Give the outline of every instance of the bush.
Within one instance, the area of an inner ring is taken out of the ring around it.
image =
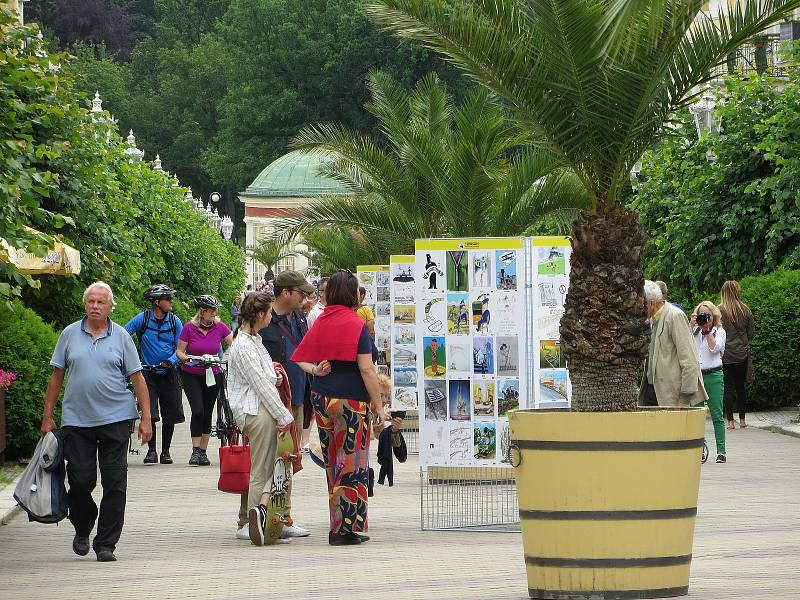
[[[31,456],[39,437],[44,394],[52,369],[49,364],[58,336],[37,314],[16,301],[11,311],[4,303],[0,303],[0,366],[15,373],[17,378],[10,387],[6,396],[7,442],[7,458],[12,459]],[[60,419],[60,404],[54,416],[57,423]]]
[[[800,304],[800,270],[779,270],[769,275],[747,277],[741,281],[743,301],[751,308],[755,321],[756,334],[751,344],[751,348],[756,376],[754,383],[749,386],[750,407],[757,408],[797,405],[800,401],[800,372],[795,361],[800,354],[800,316],[797,311]]]

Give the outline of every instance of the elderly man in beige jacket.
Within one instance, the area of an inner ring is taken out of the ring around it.
[[[687,324],[687,318],[681,310],[664,300],[662,292],[657,283],[647,280],[644,286],[648,312],[651,320],[651,339],[642,390],[642,404],[677,407],[688,407],[704,402],[707,398],[700,371],[697,349]]]

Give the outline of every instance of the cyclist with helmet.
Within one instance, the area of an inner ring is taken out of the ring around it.
[[[181,376],[183,387],[190,405],[191,413],[190,426],[193,450],[188,464],[194,466],[207,466],[211,464],[206,453],[211,431],[211,426],[215,403],[222,383],[222,375],[219,367],[213,366],[215,382],[211,387],[206,384],[205,369],[202,365],[188,359],[188,355],[219,355],[222,342],[228,347],[233,339],[232,331],[216,316],[221,303],[213,296],[203,295],[196,298],[197,313],[186,325],[180,333],[176,355],[182,361]]]
[[[153,434],[149,442],[149,448],[144,460],[144,464],[171,464],[170,447],[175,425],[185,421],[183,410],[181,393],[176,366],[178,359],[176,355],[178,340],[183,328],[182,322],[172,311],[174,290],[164,284],[156,284],[144,291],[144,298],[151,303],[151,307],[135,316],[124,326],[128,333],[137,337],[140,357],[142,364],[156,366],[145,370],[144,377],[147,384],[150,397]],[[162,420],[162,450],[159,458],[156,448],[156,423]]]

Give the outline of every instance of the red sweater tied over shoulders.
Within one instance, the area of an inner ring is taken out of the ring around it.
[[[295,362],[309,362],[316,363],[324,360],[351,361],[355,362],[357,358],[358,343],[365,323],[358,317],[352,308],[341,305],[327,305],[321,315],[316,318],[313,325],[303,338],[293,353],[291,360]]]

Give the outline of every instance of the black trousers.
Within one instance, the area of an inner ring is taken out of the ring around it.
[[[214,408],[222,380],[222,374],[215,374],[216,385],[208,387],[205,382],[205,375],[198,375],[182,371],[181,376],[184,388],[192,413],[190,423],[191,437],[199,437],[203,434],[210,434]]]
[[[114,550],[122,532],[126,502],[127,476],[127,455],[131,421],[125,421],[94,427],[63,427],[66,468],[69,486],[68,497],[69,517],[78,535],[88,537],[97,521],[97,531],[92,544],[95,551],[106,549]],[[91,492],[96,488],[98,463],[103,491],[99,511]]]
[[[747,368],[747,360],[736,363],[723,364],[724,392],[724,407],[725,417],[727,421],[733,421],[734,404],[738,401],[739,416],[740,420],[746,420],[746,411],[747,397],[745,385]]]
[[[161,374],[151,371],[144,374],[147,385],[151,403],[151,418],[153,423],[163,420],[165,426],[185,422],[183,411],[181,391],[176,368],[170,368]]]

